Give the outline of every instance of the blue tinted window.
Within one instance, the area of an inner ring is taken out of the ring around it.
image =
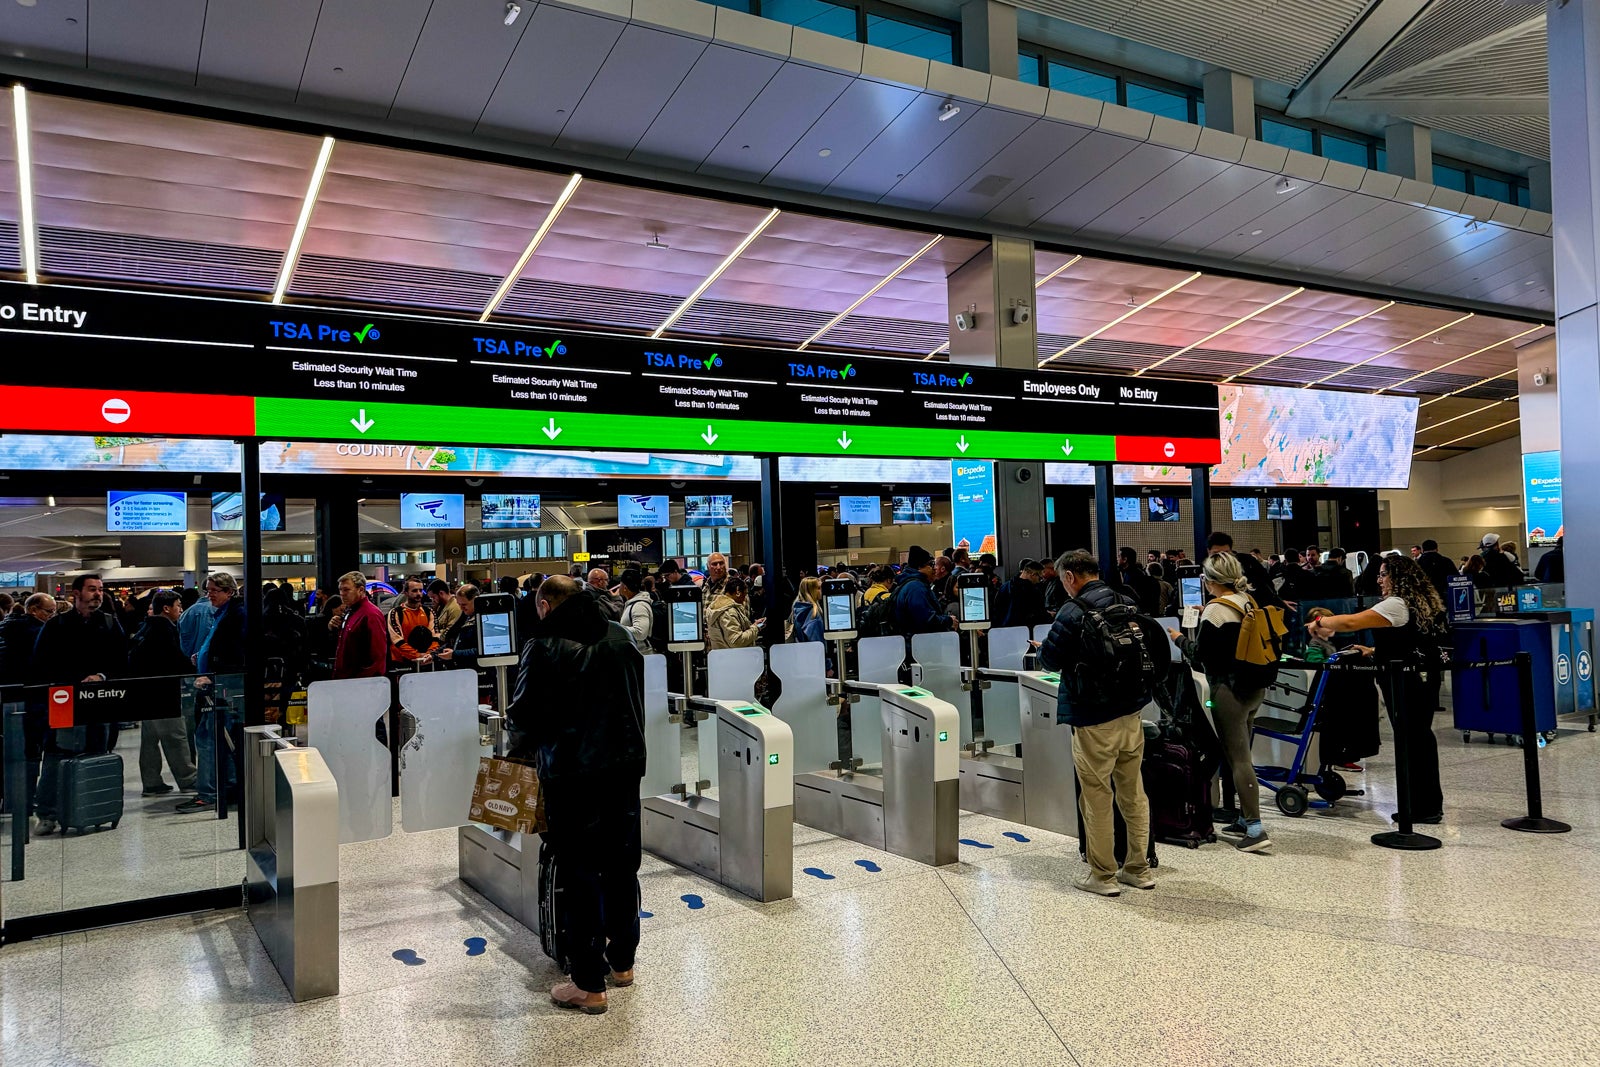
[[[1518,185],[1514,191],[1515,199],[1515,204],[1525,208],[1530,206],[1530,192],[1528,186],[1524,185]]]
[[[1261,121],[1261,141],[1268,143],[1307,153],[1313,153],[1313,136],[1311,130],[1264,118]]]
[[[753,4],[751,0],[710,0],[715,6],[719,6],[747,13],[752,13]]]
[[[1324,132],[1321,138],[1322,154],[1328,158],[1364,168],[1368,166],[1368,146],[1364,143],[1329,134]]]
[[[1025,53],[1019,53],[1019,80],[1025,83],[1035,85],[1041,84],[1040,77],[1040,65],[1041,61],[1038,56]]]
[[[1189,122],[1188,99],[1186,95],[1168,90],[1130,83],[1126,87],[1126,107],[1163,116],[1182,122]]]
[[[954,35],[949,31],[930,28],[870,13],[867,20],[867,43],[888,49],[944,63],[954,63]]]
[[[762,17],[810,29],[819,32],[852,40],[857,40],[857,13],[855,8],[829,3],[824,0],[762,0],[760,11]]]
[[[1117,103],[1117,83],[1115,77],[1051,61],[1049,65],[1049,88],[1111,103]]]
[[[1503,202],[1510,203],[1512,199],[1512,190],[1509,182],[1474,174],[1473,179],[1473,191],[1476,195]]]
[[[1380,142],[1376,147],[1376,169],[1380,171],[1387,171],[1387,153],[1386,146]]]
[[[1202,126],[1206,125],[1205,119],[1206,115],[1205,110],[1205,106],[1203,98],[1197,98],[1195,102],[1196,108],[1196,124]]]
[[[1433,183],[1438,186],[1466,193],[1466,172],[1460,168],[1450,167],[1435,163],[1433,169]]]

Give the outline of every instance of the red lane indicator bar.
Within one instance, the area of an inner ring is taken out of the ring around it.
[[[1117,436],[1116,441],[1116,458],[1118,463],[1137,463],[1195,465],[1213,465],[1221,462],[1221,443],[1219,439],[1203,439]]]
[[[253,436],[255,429],[253,397],[18,386],[0,386],[0,429],[12,432],[87,432],[111,435],[187,435],[221,437]]]

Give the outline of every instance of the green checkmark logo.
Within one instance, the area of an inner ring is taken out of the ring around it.
[[[959,380],[959,384],[963,387],[972,382],[972,377],[970,373],[965,375]]]
[[[556,353],[557,349],[561,347],[562,341],[558,339],[545,349],[544,350],[547,357],[552,356]]]
[[[842,373],[842,377],[850,377],[853,371],[853,364],[847,364]]]
[[[374,328],[375,324],[369,323],[361,330],[355,334],[356,340],[360,343],[364,341],[368,335]]]

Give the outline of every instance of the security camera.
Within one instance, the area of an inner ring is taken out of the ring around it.
[[[958,331],[965,332],[973,328],[976,324],[976,315],[968,312],[958,312],[955,317],[955,324]]]
[[[1534,374],[1533,379],[1533,384],[1537,387],[1543,387],[1549,384],[1553,381],[1553,376],[1548,368]]]
[[[521,12],[521,6],[513,0],[508,0],[505,6],[504,25],[509,26],[514,24]]]
[[[1014,473],[1015,478],[1018,483],[1026,484],[1032,481],[1034,476],[1034,469],[1030,466],[1025,465],[1017,468]]]
[[[1011,316],[1013,324],[1019,326],[1028,324],[1031,320],[1031,310],[1030,306],[1024,303],[1020,303],[1013,306],[1011,310]]]

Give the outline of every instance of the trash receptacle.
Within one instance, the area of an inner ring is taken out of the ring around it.
[[[1553,734],[1556,727],[1552,627],[1545,620],[1504,618],[1458,624],[1453,631],[1453,651],[1455,660],[1469,662],[1510,662],[1518,651],[1532,655],[1536,723],[1540,734]],[[1509,740],[1521,733],[1521,709],[1518,677],[1513,665],[1485,668],[1463,668],[1452,671],[1452,697],[1454,725],[1468,742],[1473,732],[1504,736]]]

